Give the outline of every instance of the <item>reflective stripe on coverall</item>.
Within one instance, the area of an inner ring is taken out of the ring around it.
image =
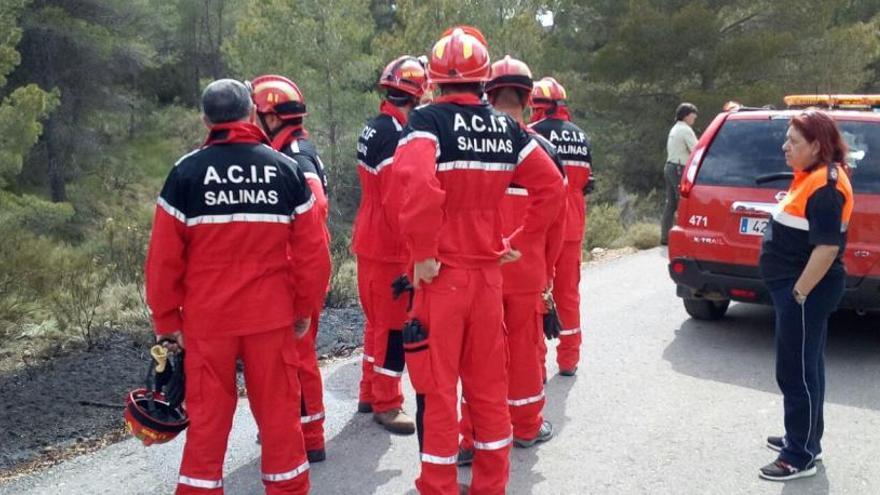
[[[456,460],[458,445],[457,385],[460,377],[464,394],[472,405],[475,454],[470,494],[504,494],[510,469],[508,455],[512,439],[507,398],[507,363],[502,310],[502,278],[499,260],[506,248],[500,224],[499,205],[511,181],[523,185],[534,199],[525,215],[521,237],[544,233],[559,211],[563,190],[562,179],[545,152],[510,116],[494,110],[473,94],[441,96],[433,104],[413,110],[397,150],[395,162],[404,198],[399,206],[400,226],[414,262],[435,258],[442,264],[437,278],[417,289],[413,315],[428,329],[427,357],[416,366],[407,363],[417,394],[417,423],[423,469],[415,484],[421,494],[458,494]],[[523,241],[516,235],[506,245],[519,250]]]
[[[361,200],[354,226],[352,248],[357,257],[358,271],[358,287],[362,309],[365,315],[364,346],[359,402],[371,404],[375,414],[403,407],[403,399],[401,381],[404,365],[401,331],[406,318],[406,296],[394,301],[390,285],[395,279],[406,272],[406,255],[396,218],[392,218],[384,204],[386,198],[395,193],[391,186],[395,152],[400,135],[407,120],[406,114],[387,101],[383,101],[378,115],[367,123],[358,140],[358,174],[361,187]]]

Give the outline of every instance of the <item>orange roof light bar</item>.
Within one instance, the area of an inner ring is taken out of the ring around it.
[[[722,111],[729,112],[735,112],[741,109],[743,105],[736,101],[729,101],[723,105],[722,110]]]
[[[846,108],[870,108],[880,106],[880,95],[875,94],[869,95],[847,94],[811,94],[806,95],[789,95],[784,97],[784,101],[788,107],[803,107],[812,106]]]

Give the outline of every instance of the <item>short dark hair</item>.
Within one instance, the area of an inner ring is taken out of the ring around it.
[[[479,82],[473,82],[469,83],[460,83],[438,84],[441,94],[470,93],[480,97],[483,93],[483,83]]]
[[[516,98],[519,105],[524,108],[527,106],[529,96],[529,92],[522,88],[516,87],[506,86],[492,90],[487,93],[489,100],[493,104],[504,94],[513,94]],[[503,91],[506,89],[511,91]]]
[[[690,103],[685,102],[679,105],[676,110],[676,121],[681,121],[685,118],[691,114],[696,114],[698,111],[696,106]]]
[[[203,91],[201,101],[204,115],[211,123],[218,124],[238,121],[246,119],[252,110],[253,103],[250,91],[244,83],[233,79],[219,79],[209,84]]]

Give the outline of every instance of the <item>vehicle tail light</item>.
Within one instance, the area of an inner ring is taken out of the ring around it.
[[[694,186],[699,169],[709,147],[717,134],[719,129],[731,114],[730,112],[721,112],[715,118],[705,130],[688,160],[684,170],[679,188],[682,197],[687,198]]]
[[[757,299],[757,293],[752,290],[733,288],[729,290],[731,296],[743,299]]]
[[[672,264],[672,268],[673,272],[680,275],[680,274],[685,273],[684,272],[686,268],[685,264],[681,261],[674,261]]]
[[[704,155],[706,147],[698,147],[693,153],[689,159],[682,175],[682,180],[680,184],[680,190],[681,196],[687,198],[694,185],[697,171]]]

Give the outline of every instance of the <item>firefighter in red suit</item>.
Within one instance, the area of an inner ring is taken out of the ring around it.
[[[170,172],[159,197],[146,262],[147,301],[152,313],[157,339],[170,337],[186,350],[185,372],[187,378],[185,402],[190,417],[176,494],[223,494],[223,461],[237,401],[236,358],[243,360],[251,410],[263,436],[261,471],[266,494],[305,494],[309,490],[308,464],[299,419],[299,360],[295,340],[308,330],[313,309],[321,302],[330,268],[329,252],[322,224],[304,175],[291,159],[273,150],[265,133],[254,124],[255,116],[250,90],[241,82],[225,79],[209,84],[202,96],[205,123],[211,128],[204,146],[180,159]]]
[[[302,93],[294,82],[282,76],[274,75],[263,75],[252,80],[253,95],[259,122],[271,140],[272,147],[295,160],[303,172],[315,200],[314,209],[322,220],[324,234],[329,244],[330,236],[327,226],[329,207],[326,191],[326,178],[323,165],[303,126],[303,117],[307,115],[305,102]],[[309,462],[322,462],[326,457],[323,426],[325,415],[323,403],[323,387],[315,348],[320,316],[323,305],[323,300],[311,311],[311,325],[307,334],[296,342],[300,359],[299,377],[301,388],[301,423]],[[325,293],[329,285],[329,277],[324,282]]]
[[[459,494],[456,478],[459,428],[457,411],[459,378],[464,398],[471,407],[475,452],[470,494],[504,494],[509,476],[509,449],[513,440],[507,398],[507,357],[503,321],[501,263],[518,260],[525,243],[543,234],[559,213],[563,188],[562,179],[550,158],[514,119],[481,102],[482,84],[489,78],[490,64],[487,48],[476,38],[457,28],[436,43],[430,54],[429,79],[438,85],[440,95],[429,105],[412,111],[393,160],[403,196],[399,209],[400,228],[414,265],[415,304],[403,338],[417,321],[421,327],[418,347],[405,347],[406,363],[417,397],[417,422],[422,470],[415,484],[420,494]],[[526,189],[532,199],[517,236],[504,238],[499,207],[509,185],[514,182]]]
[[[508,377],[508,402],[513,430],[514,446],[527,447],[549,440],[553,434],[552,424],[544,420],[541,413],[544,404],[543,325],[544,302],[542,295],[550,286],[553,276],[554,266],[561,249],[565,214],[561,208],[557,218],[545,234],[536,235],[522,242],[522,256],[518,261],[502,265],[504,318],[509,356]],[[492,65],[491,78],[485,88],[489,101],[495,109],[509,114],[527,131],[522,115],[528,104],[533,84],[531,72],[527,65],[521,61],[508,56]],[[510,184],[501,203],[502,234],[509,237],[521,226],[530,201],[528,191],[515,182]],[[458,464],[469,464],[473,457],[473,431],[469,404],[462,403],[462,439]],[[556,153],[549,142],[539,136],[535,137],[551,157]],[[557,167],[561,178],[563,173],[560,161]]]
[[[563,247],[556,266],[556,275],[553,286],[553,293],[562,327],[557,348],[557,362],[560,375],[574,377],[579,363],[582,332],[580,317],[580,301],[579,286],[581,273],[580,268],[586,219],[586,205],[585,196],[592,190],[591,161],[591,147],[585,132],[573,123],[565,103],[566,97],[565,89],[554,78],[546,77],[534,84],[531,101],[532,114],[530,127],[554,144],[563,163],[567,180],[567,192],[566,223]]]
[[[407,254],[397,224],[383,205],[383,199],[397,193],[391,186],[394,154],[402,131],[410,113],[419,103],[426,90],[427,80],[425,68],[419,60],[410,56],[402,56],[389,63],[382,73],[378,84],[385,94],[377,116],[368,121],[358,138],[358,175],[361,187],[361,199],[353,230],[352,249],[357,258],[359,297],[366,319],[364,334],[364,351],[358,410],[365,413],[372,412],[375,421],[395,434],[414,434],[416,424],[402,410],[403,400],[401,377],[405,368],[401,333],[406,317],[406,298],[393,299],[391,287],[395,279],[406,273]]]

